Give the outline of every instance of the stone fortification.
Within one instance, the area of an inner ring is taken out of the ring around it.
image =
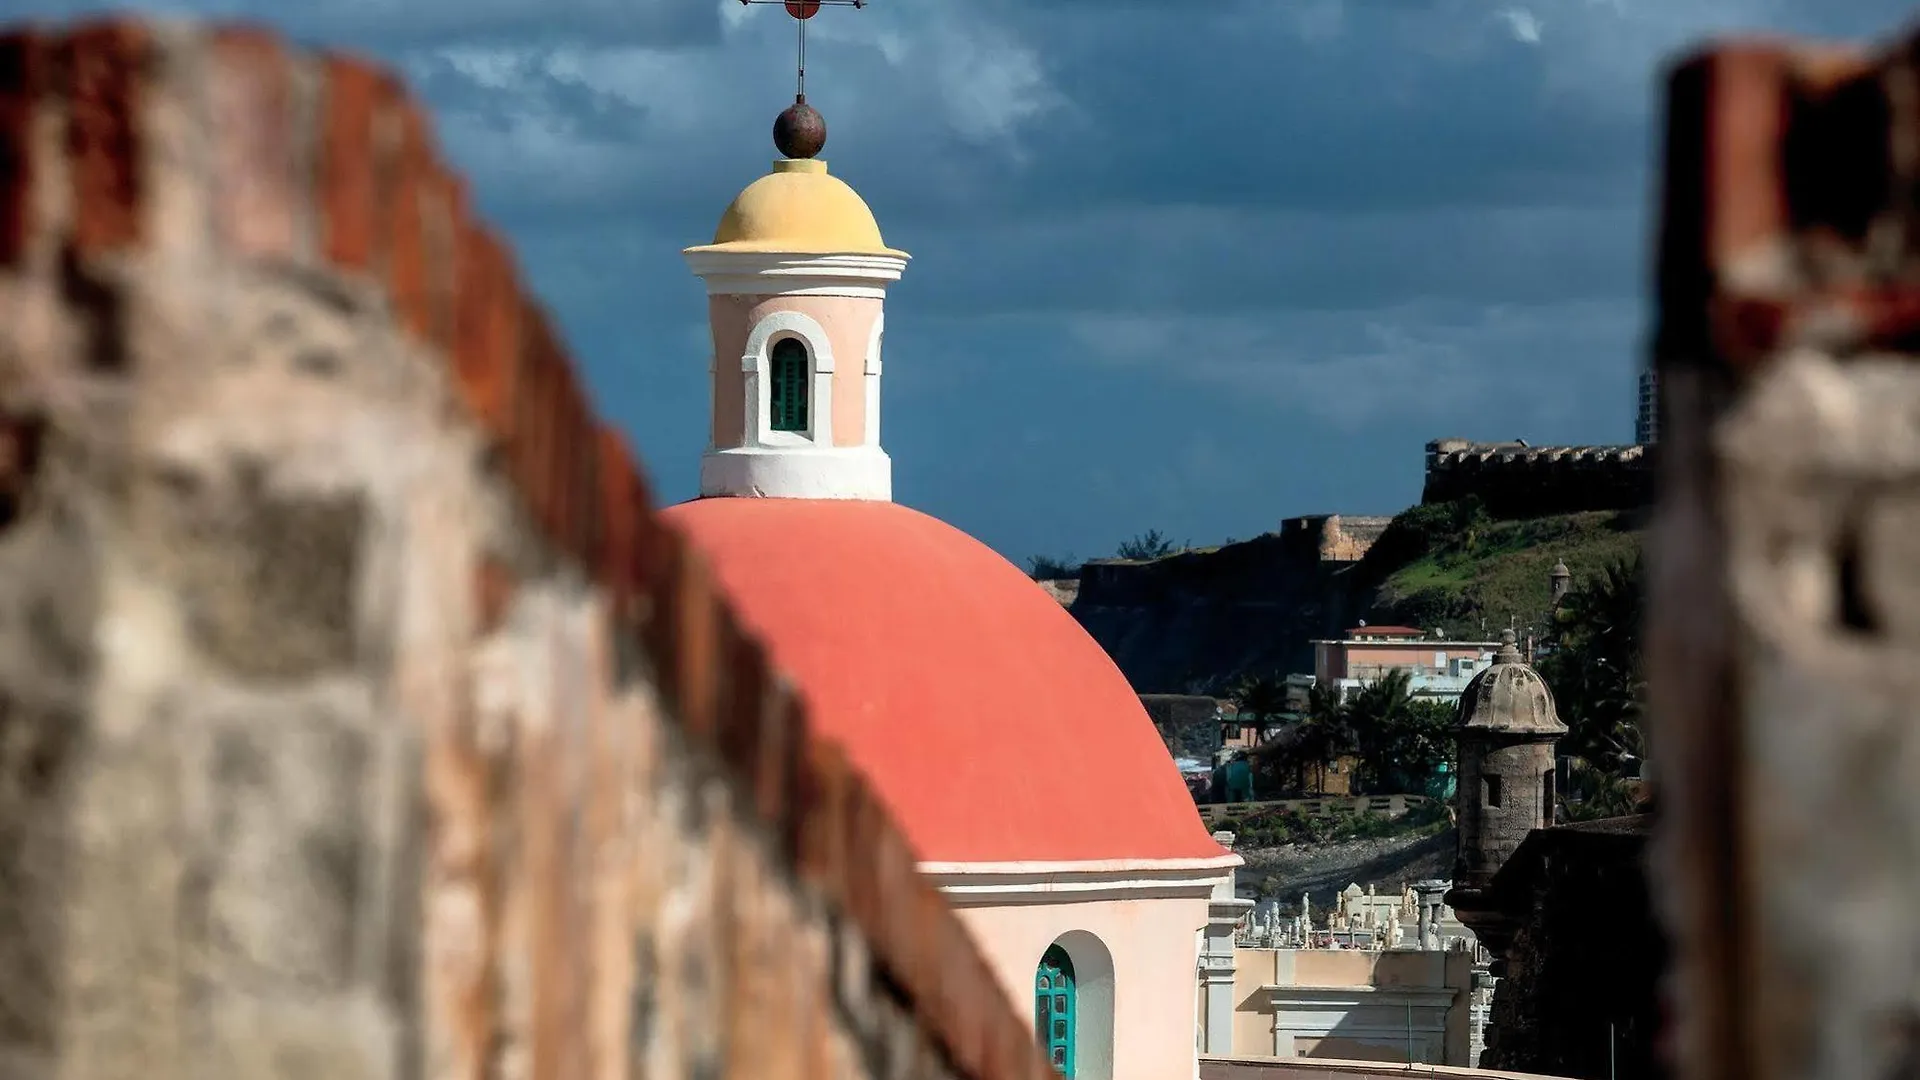
[[[1650,447],[1636,445],[1533,447],[1523,442],[1477,443],[1451,437],[1427,443],[1422,503],[1430,504],[1476,498],[1496,517],[1515,517],[1640,508],[1651,504],[1653,476]]]
[[[1283,537],[1300,534],[1312,537],[1319,561],[1335,563],[1359,562],[1391,522],[1391,516],[1359,516],[1334,514],[1298,517],[1284,520],[1280,532]]]

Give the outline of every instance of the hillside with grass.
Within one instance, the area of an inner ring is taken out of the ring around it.
[[[1216,547],[1131,552],[1078,569],[1059,596],[1141,693],[1226,694],[1240,679],[1312,671],[1312,639],[1337,636],[1358,621],[1446,630],[1450,636],[1491,635],[1512,622],[1524,628],[1541,624],[1549,605],[1549,572],[1556,560],[1566,561],[1577,586],[1632,555],[1639,546],[1645,511],[1602,511],[1512,519],[1494,518],[1473,500],[1415,506],[1394,517],[1359,562],[1327,561],[1314,543],[1273,534]],[[1036,559],[1035,575],[1058,579],[1069,572],[1064,562],[1043,568]]]
[[[1602,511],[1506,520],[1489,518],[1475,502],[1422,505],[1399,514],[1353,572],[1356,586],[1371,594],[1365,606],[1373,623],[1447,629],[1450,636],[1493,632],[1512,623],[1524,627],[1540,623],[1550,604],[1550,571],[1556,561],[1564,561],[1577,583],[1631,558],[1641,543],[1646,511]]]

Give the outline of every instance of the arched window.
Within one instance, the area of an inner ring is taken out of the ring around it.
[[[1072,962],[1065,950],[1054,944],[1047,949],[1037,969],[1035,985],[1035,1011],[1036,1033],[1051,1062],[1066,1077],[1075,1077],[1075,1057],[1077,992]]]
[[[772,431],[805,433],[809,427],[809,389],[811,375],[808,349],[798,338],[787,337],[779,340],[772,347],[770,355],[770,417]]]

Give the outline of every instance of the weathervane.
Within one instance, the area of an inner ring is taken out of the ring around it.
[[[865,7],[869,0],[738,0],[743,5],[781,3],[797,25],[796,95],[794,104],[777,117],[774,126],[775,146],[784,156],[795,159],[815,157],[824,147],[826,131],[824,117],[806,102],[805,82],[806,31],[808,22],[825,6]]]

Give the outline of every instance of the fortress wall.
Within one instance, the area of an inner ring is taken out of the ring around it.
[[[1497,517],[1521,517],[1590,511],[1634,509],[1650,505],[1653,497],[1653,458],[1645,446],[1527,447],[1516,444],[1479,444],[1457,439],[1444,439],[1428,443],[1422,503],[1430,504],[1477,498]]]
[[[1392,521],[1388,516],[1354,516],[1332,515],[1325,519],[1320,548],[1320,559],[1329,562],[1359,562]]]
[[[1037,1080],[1052,1074],[961,924],[918,874],[904,838],[837,748],[812,736],[807,706],[733,614],[698,555],[655,516],[639,463],[596,416],[559,336],[435,149],[428,119],[389,74],[347,57],[300,52],[250,28],[119,21],[0,32],[0,971],[0,1074],[101,1080],[271,1076],[336,1078],[949,1077]]]

